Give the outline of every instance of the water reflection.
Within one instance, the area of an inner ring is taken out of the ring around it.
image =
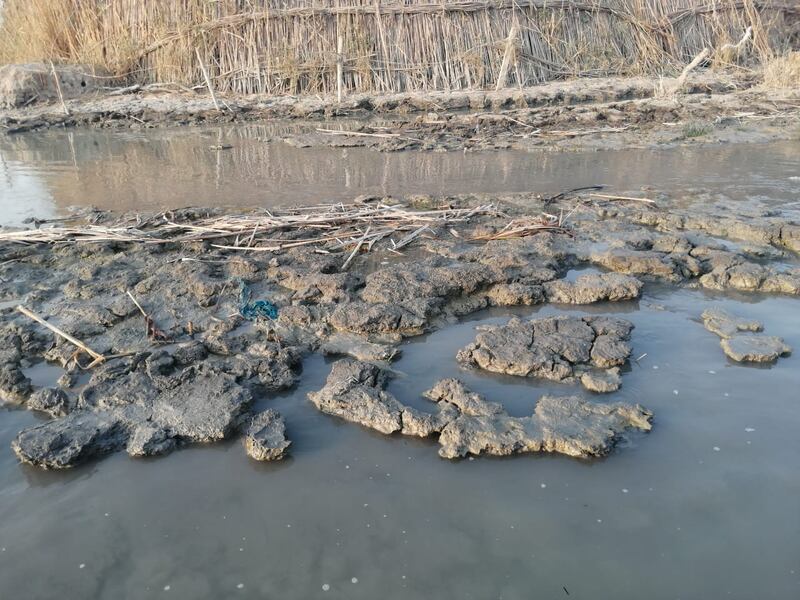
[[[0,137],[0,223],[17,223],[29,215],[44,218],[62,214],[70,205],[91,205],[104,209],[159,209],[195,205],[218,205],[240,207],[314,204],[318,202],[348,200],[359,194],[404,195],[418,193],[438,194],[534,191],[549,194],[571,187],[602,183],[618,190],[638,190],[645,186],[656,191],[702,193],[698,185],[714,187],[714,192],[736,199],[755,198],[770,201],[792,201],[800,189],[795,167],[800,161],[800,146],[792,142],[772,143],[757,147],[737,145],[659,150],[625,150],[610,152],[561,153],[504,151],[480,153],[381,153],[364,148],[296,148],[280,141],[282,137],[311,127],[303,122],[137,131],[77,130],[34,133]],[[212,148],[220,144],[233,146],[225,151]]]

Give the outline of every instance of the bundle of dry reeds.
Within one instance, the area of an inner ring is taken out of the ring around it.
[[[357,92],[481,88],[494,87],[499,79],[510,85],[527,85],[562,77],[605,74],[660,73],[677,69],[705,48],[737,43],[749,26],[753,30],[746,47],[738,48],[734,60],[763,60],[788,48],[792,26],[800,14],[798,3],[781,0],[517,0],[460,0],[435,3],[427,0],[175,0],[6,0],[0,43],[0,63],[47,59],[97,64],[134,82],[179,83],[186,86],[204,85],[203,66],[217,91],[282,94],[333,93],[337,87],[337,64],[341,57],[344,89]]]
[[[388,238],[388,248],[396,251],[406,246],[426,232],[434,232],[439,228],[466,222],[476,216],[503,216],[494,204],[486,204],[471,208],[448,208],[420,211],[401,206],[379,202],[372,204],[334,204],[274,211],[264,210],[244,215],[223,215],[194,219],[182,218],[169,211],[148,217],[130,216],[109,225],[66,225],[0,232],[0,243],[40,244],[122,242],[135,242],[149,244],[208,242],[211,247],[224,250],[250,252],[271,252],[312,245],[323,251],[353,249],[346,265],[361,248],[371,249],[376,242]],[[504,237],[520,237],[552,228],[552,224],[545,220],[536,227],[528,226]]]

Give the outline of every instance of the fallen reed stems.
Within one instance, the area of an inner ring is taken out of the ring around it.
[[[471,208],[445,208],[433,210],[414,210],[404,206],[381,202],[373,204],[338,204],[280,210],[263,210],[247,214],[210,216],[191,219],[180,211],[170,211],[147,217],[139,215],[126,216],[109,225],[93,224],[60,224],[49,227],[0,232],[0,243],[41,244],[126,242],[151,244],[207,242],[214,248],[246,252],[275,251],[309,245],[323,246],[332,242],[347,248],[363,237],[372,246],[377,240],[395,236],[391,243],[395,249],[409,244],[424,231],[438,225],[465,223],[475,216],[503,216],[494,204],[484,204]]]

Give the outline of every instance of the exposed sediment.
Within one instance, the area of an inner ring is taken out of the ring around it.
[[[791,353],[791,347],[786,344],[782,338],[755,333],[763,331],[763,324],[758,321],[740,318],[718,307],[714,307],[703,312],[701,316],[706,329],[718,335],[721,339],[720,344],[726,356],[737,362],[746,362],[767,363],[775,361],[781,356]]]
[[[66,390],[46,390],[35,393],[30,408],[48,411],[57,418],[24,430],[13,441],[12,447],[21,461],[45,468],[66,468],[96,456],[125,449],[131,456],[152,456],[166,453],[183,444],[215,442],[230,437],[248,417],[248,411],[252,398],[251,390],[259,386],[259,371],[273,366],[290,373],[296,364],[296,358],[290,353],[275,357],[283,364],[256,364],[235,366],[222,362],[179,366],[172,355],[162,352],[142,353],[99,368],[75,398]],[[247,436],[258,438],[259,431],[250,428]],[[280,382],[278,388],[290,385],[293,379]],[[261,429],[268,427],[269,423],[261,423]],[[253,371],[243,373],[247,367]]]
[[[781,338],[774,336],[748,335],[739,335],[721,340],[721,346],[727,357],[739,362],[773,362],[781,356],[791,353],[791,348]]]
[[[382,362],[396,359],[403,339],[447,326],[453,320],[486,308],[623,301],[631,308],[647,283],[791,295],[800,295],[800,273],[795,260],[800,219],[795,211],[760,205],[756,200],[740,205],[722,200],[657,198],[648,202],[608,201],[578,191],[555,199],[526,194],[495,200],[501,208],[443,227],[431,222],[401,257],[392,251],[391,238],[380,240],[365,257],[333,239],[314,246],[248,251],[223,240],[144,243],[133,241],[21,245],[0,241],[0,301],[20,302],[104,356],[125,355],[93,369],[88,383],[77,375],[74,346],[7,307],[0,328],[0,398],[51,415],[54,419],[22,432],[13,445],[21,459],[44,467],[65,467],[95,455],[123,449],[136,456],[165,453],[186,443],[213,441],[236,435],[251,418],[251,401],[294,385],[302,356],[311,352]],[[615,318],[595,316],[509,322],[506,326],[479,333],[475,344],[461,353],[464,363],[497,372],[582,383],[589,390],[608,393],[620,387],[622,368],[630,354],[630,323]],[[374,384],[356,392],[366,422],[380,415],[379,429],[429,435],[442,429],[441,417],[395,405]],[[240,315],[236,300],[241,281],[250,286],[254,298],[266,298],[277,307],[278,318],[249,321]],[[530,230],[528,236],[503,238],[513,223],[538,223],[541,212],[560,212],[573,214],[564,226]],[[63,367],[66,373],[47,389],[38,389],[26,375],[26,368],[43,360]],[[486,198],[412,198],[403,211],[429,205],[468,208],[486,204]],[[195,209],[171,213],[172,222],[190,225],[214,211]],[[92,211],[72,223],[114,224],[116,215]],[[156,340],[128,292],[142,305],[163,339]],[[309,233],[288,231],[273,236],[288,243]],[[355,379],[384,377],[360,366]],[[718,333],[730,329],[717,315],[713,320]],[[729,344],[735,354],[749,357],[749,350]],[[570,270],[594,269],[572,278]]]
[[[618,370],[604,375],[592,375],[589,371],[593,369],[611,369],[625,364],[632,350],[628,342],[633,325],[625,320],[607,317],[579,317],[561,316],[529,320],[513,319],[505,325],[496,327],[484,327],[474,342],[458,352],[457,358],[462,364],[493,372],[526,377],[534,377],[558,381],[571,381],[577,377],[586,388],[595,391],[613,391],[619,387]]]
[[[534,452],[555,452],[582,458],[606,455],[628,428],[649,431],[652,414],[638,405],[616,404],[596,404],[576,396],[561,397],[547,396],[538,399],[533,415],[526,417],[511,417],[499,403],[490,402],[469,390],[458,379],[441,380],[425,393],[426,397],[437,404],[438,413],[427,413],[403,404],[384,390],[389,374],[375,365],[345,359],[334,364],[325,386],[320,391],[309,393],[309,398],[321,411],[387,434],[398,433],[420,437],[438,436],[440,456],[451,459],[472,455],[504,455]]]
[[[285,424],[281,415],[272,409],[268,409],[252,417],[245,431],[244,443],[248,456],[259,461],[265,461],[280,460],[284,458],[291,443],[285,436]]]

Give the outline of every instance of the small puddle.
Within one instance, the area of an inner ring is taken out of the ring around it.
[[[33,386],[38,388],[55,387],[59,378],[65,373],[64,369],[59,365],[49,363],[45,362],[41,362],[33,365],[27,368],[22,369],[24,375],[30,379]]]

